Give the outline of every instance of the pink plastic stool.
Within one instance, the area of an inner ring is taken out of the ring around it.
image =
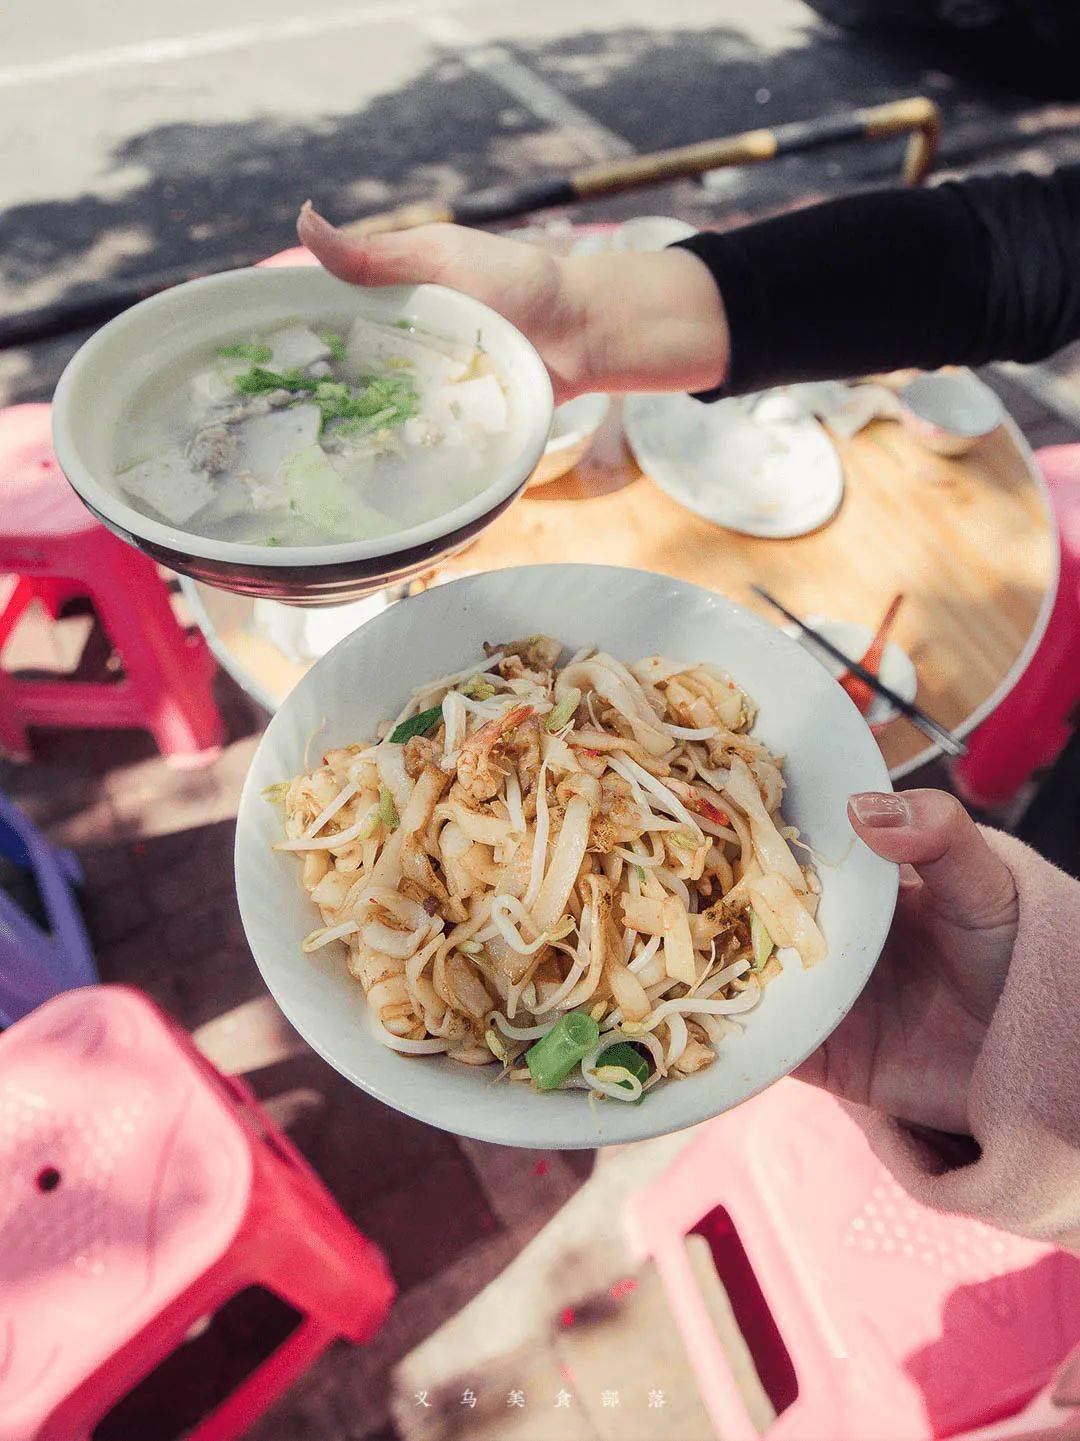
[[[1046,1385],[1080,1338],[1080,1259],[963,1219],[933,1213],[911,1201],[873,1155],[859,1130],[832,1098],[794,1081],[785,1081],[704,1128],[660,1178],[630,1200],[625,1217],[636,1258],[653,1258],[658,1268],[708,1411],[723,1441],[753,1441],[756,1436],[687,1258],[686,1235],[704,1234],[778,1416],[766,1437],[791,1441],[913,1441],[954,1435],[1020,1411]]]
[[[288,1339],[188,1436],[188,1441],[222,1441],[240,1435],[337,1336],[359,1343],[373,1337],[389,1310],[395,1288],[380,1251],[354,1230],[300,1154],[262,1112],[245,1086],[217,1074],[182,1032],[145,997],[124,988],[94,987],[70,992],[44,1005],[0,1036],[0,1435],[4,1441],[84,1441],[113,1406],[180,1345],[193,1325],[250,1285],[263,1285],[305,1315]]]
[[[1047,483],[1060,542],[1060,570],[1057,592],[1044,637],[1013,689],[968,741],[968,753],[952,769],[959,793],[972,804],[991,806],[1007,804],[1036,771],[1052,764],[1069,739],[1080,700],[1080,445],[1064,445],[1041,449],[1035,456]]]
[[[175,761],[211,755],[221,743],[223,727],[211,690],[215,664],[201,636],[186,635],[173,614],[167,590],[151,560],[118,540],[85,509],[60,472],[50,445],[49,406],[21,405],[0,412],[0,572],[14,576],[5,599],[0,592],[0,652],[26,607],[37,598],[53,616],[71,596],[87,596],[124,663],[124,679],[110,684],[75,681],[16,680],[0,666],[0,749],[17,759],[29,759],[27,728],[35,724],[74,727],[144,727],[153,733],[161,751]]]

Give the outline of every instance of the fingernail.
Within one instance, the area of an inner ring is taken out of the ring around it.
[[[326,230],[330,230],[334,228],[319,212],[315,210],[310,200],[306,200],[300,210],[298,220],[299,224],[313,224]]]
[[[897,794],[868,792],[856,794],[850,798],[850,807],[855,817],[861,824],[873,828],[896,828],[909,824],[912,818],[910,808],[903,796]]]

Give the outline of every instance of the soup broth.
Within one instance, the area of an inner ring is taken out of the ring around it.
[[[516,439],[507,386],[485,351],[480,333],[474,345],[461,345],[402,322],[389,325],[358,316],[346,325],[291,322],[190,356],[159,374],[140,391],[116,430],[114,480],[125,498],[146,515],[204,537],[254,545],[309,546],[379,538],[436,518],[477,495],[508,459]]]

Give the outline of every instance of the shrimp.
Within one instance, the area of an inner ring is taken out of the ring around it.
[[[512,708],[502,716],[484,724],[464,742],[458,754],[457,767],[457,779],[473,801],[485,801],[493,799],[500,791],[504,782],[504,774],[495,763],[495,753],[509,737],[533,712],[533,706],[521,705]]]

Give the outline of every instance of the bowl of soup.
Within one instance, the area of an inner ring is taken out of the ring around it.
[[[544,452],[554,408],[548,374],[531,344],[503,317],[471,298],[435,285],[360,290],[316,267],[300,266],[238,270],[186,283],[136,305],[98,331],[72,358],[57,388],[53,408],[53,440],[61,468],[84,503],[114,532],[169,568],[228,590],[301,604],[338,604],[417,574],[464,547],[514,500]]]

